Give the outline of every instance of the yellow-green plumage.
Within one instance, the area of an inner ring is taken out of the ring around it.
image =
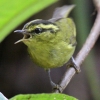
[[[75,6],[71,5],[73,6],[64,6],[60,8],[57,9],[54,14],[52,19],[48,20],[45,20],[39,19],[31,21],[24,26],[22,30],[18,30],[14,32],[18,32],[23,33],[24,37],[24,38],[18,41],[17,43],[22,41],[28,47],[28,51],[31,57],[34,62],[35,63],[39,66],[45,68],[43,69],[48,69],[53,68],[60,67],[66,63],[68,62],[68,61],[72,56],[75,50],[76,44],[76,30],[75,25],[72,19],[67,17],[69,13],[73,8]],[[29,35],[29,39],[28,37]]]
[[[74,52],[75,48],[76,40],[76,36],[75,38],[76,34],[75,27],[73,20],[69,18],[62,18],[64,19],[60,19],[55,22],[55,23],[58,27],[59,29],[54,33],[50,33],[50,31],[47,31],[43,33],[33,35],[32,38],[30,38],[22,41],[28,46],[28,51],[31,56],[31,57],[33,60],[37,65],[46,69],[59,67],[63,65],[70,59]],[[36,25],[35,26],[35,27],[33,25],[33,28],[36,28],[36,27],[40,27],[40,26]],[[44,26],[46,27],[48,25],[43,25]],[[41,24],[41,27],[43,26]],[[51,27],[53,27],[52,24]]]

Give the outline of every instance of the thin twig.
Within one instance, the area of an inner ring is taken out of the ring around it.
[[[98,38],[100,33],[99,34],[100,30],[100,1],[98,0],[94,0],[97,10],[98,14],[97,12],[97,16],[93,26],[87,39],[82,48],[77,55],[75,59],[77,65],[80,66],[85,59],[89,53],[91,49],[92,49]],[[76,72],[74,68],[72,67],[68,68],[68,69],[65,73],[60,83],[59,84],[61,87],[60,91],[61,91],[62,93],[63,91],[71,80],[73,76],[74,76]],[[60,92],[57,90],[53,91],[57,93]]]

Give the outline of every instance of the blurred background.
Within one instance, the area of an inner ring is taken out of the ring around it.
[[[14,33],[14,30],[18,29],[22,29],[22,28],[26,22],[36,19],[50,19],[52,16],[54,9],[60,6],[67,5],[75,4],[76,6],[72,12],[71,12],[70,16],[74,21],[76,25],[77,31],[77,42],[78,42],[76,51],[75,52],[74,57],[79,51],[83,45],[92,27],[96,17],[96,11],[92,0],[59,0],[58,2],[45,6],[41,4],[39,5],[43,7],[45,7],[39,10],[33,14],[31,12],[31,14],[28,13],[22,17],[20,23],[15,22],[14,24],[10,30],[5,33],[7,34],[0,44],[0,92],[2,92],[7,98],[11,98],[13,96],[18,94],[35,93],[50,93],[52,89],[49,80],[47,72],[43,69],[39,67],[36,66],[31,60],[29,56],[27,51],[27,47],[22,43],[14,44],[17,40],[21,39],[23,36],[22,34]],[[100,38],[99,38],[91,52],[90,51],[89,55],[83,63],[81,67],[81,73],[75,75],[67,87],[64,91],[65,94],[71,95],[79,99],[80,100],[99,100],[100,98]],[[6,18],[10,16],[5,15],[8,13],[10,13],[9,11],[9,7],[8,7],[10,4],[9,0],[1,0],[0,6],[0,10],[1,15],[0,16],[5,19],[1,19],[0,20],[0,34],[2,34],[2,32],[6,31],[7,27],[9,30],[9,26],[12,20],[8,20],[6,24],[5,23],[3,28],[2,29],[3,24],[3,20],[6,21]],[[62,66],[64,67],[53,69],[51,71],[51,76],[54,82],[58,83],[63,75],[66,69],[66,66]],[[22,15],[21,14],[26,11],[27,13],[28,9],[27,11],[28,8],[24,8],[23,12],[19,11],[21,13],[17,13],[16,12],[19,7],[23,4],[28,4],[28,1],[23,1],[21,5],[19,2],[17,8],[13,9],[14,5],[10,7],[13,11],[12,13],[16,13],[12,18],[10,19],[18,19],[18,14]],[[8,8],[3,9],[3,4],[4,4],[6,3]],[[17,4],[18,1],[11,0],[12,2]],[[1,12],[5,12],[7,13],[5,14],[4,13],[2,14]],[[40,0],[37,1],[41,2]],[[32,5],[35,6],[35,5],[36,4]],[[38,9],[38,7],[35,8]],[[34,8],[33,11],[34,13]],[[25,16],[26,18],[23,17]]]

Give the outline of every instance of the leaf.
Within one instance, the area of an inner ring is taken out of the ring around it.
[[[0,100],[8,100],[4,95],[0,92]]]
[[[27,1],[23,0],[0,0],[0,42],[15,28],[24,21],[31,16],[36,13],[42,10],[51,4],[57,1],[58,0],[25,0]]]
[[[57,93],[53,93],[49,94],[51,93],[45,94],[47,93],[44,93],[40,94],[30,94],[22,95],[24,94],[17,95],[10,99],[8,100],[79,100],[75,98],[74,97],[63,94]]]

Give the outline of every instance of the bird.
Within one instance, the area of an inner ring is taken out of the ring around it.
[[[57,86],[52,80],[50,76],[50,69],[53,68],[57,68],[62,66],[68,62],[71,58],[72,63],[75,65],[75,69],[78,73],[79,71],[79,70],[75,63],[74,59],[72,57],[76,47],[77,42],[76,41],[76,27],[74,22],[72,18],[68,18],[67,15],[68,15],[67,8],[68,10],[67,6],[63,6],[58,9],[56,9],[54,13],[53,18],[52,18],[48,20],[39,19],[33,20],[25,24],[23,28],[20,30],[16,30],[13,32],[22,33],[24,35],[22,39],[18,40],[15,44],[22,42],[27,46],[28,52],[31,58],[36,65],[43,68],[48,71],[49,75],[50,81],[53,87]]]

